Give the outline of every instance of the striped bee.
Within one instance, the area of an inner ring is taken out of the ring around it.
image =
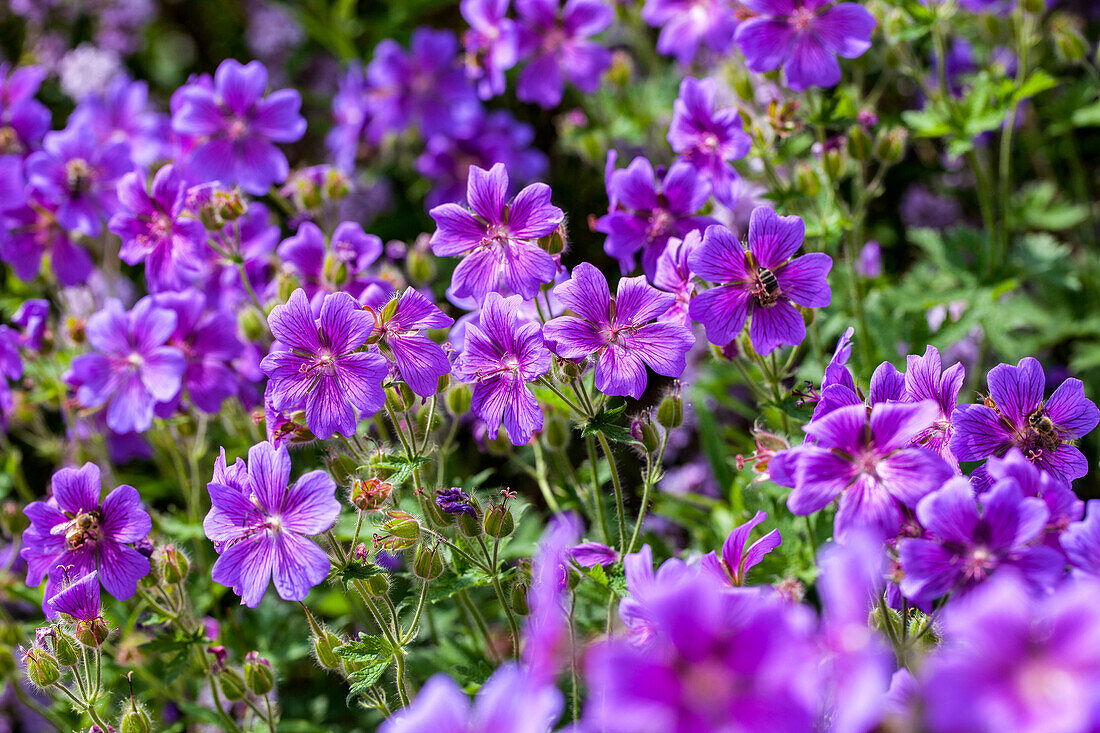
[[[756,297],[759,303],[764,304],[769,304],[777,301],[779,285],[778,281],[774,273],[770,270],[764,267],[757,267],[757,281],[760,285],[755,292]]]

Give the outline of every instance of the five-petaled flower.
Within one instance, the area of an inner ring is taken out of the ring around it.
[[[417,395],[427,398],[435,394],[438,388],[439,378],[451,372],[451,365],[442,347],[422,332],[428,329],[448,328],[455,320],[443,313],[428,297],[410,286],[399,298],[392,300],[378,315],[374,333],[384,353],[391,355],[402,378]]]

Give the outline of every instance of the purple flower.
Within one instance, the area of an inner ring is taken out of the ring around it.
[[[873,279],[881,276],[883,271],[881,246],[876,240],[870,240],[861,248],[856,266],[857,271],[861,276],[869,279]]]
[[[614,20],[614,9],[601,0],[566,0],[563,8],[560,0],[515,0],[521,24],[521,46],[524,54],[532,57],[520,75],[516,92],[518,98],[548,108],[555,107],[561,102],[565,81],[569,81],[583,92],[594,93],[599,87],[601,77],[611,63],[611,52],[587,39],[607,29]]]
[[[459,487],[447,489],[442,489],[437,492],[435,498],[435,504],[444,512],[450,514],[465,514],[472,517],[476,517],[476,512],[467,493]]]
[[[714,731],[737,730],[804,731],[813,729],[818,662],[800,608],[756,593],[730,592],[695,572],[653,584],[646,599],[653,632],[652,647],[642,649],[625,639],[614,639],[591,648],[586,658],[585,677],[589,692],[583,718],[584,728],[609,733],[664,733],[668,731]]]
[[[205,259],[206,230],[202,223],[185,211],[187,184],[172,165],[166,165],[156,172],[150,192],[146,190],[145,175],[137,171],[129,173],[120,180],[118,187],[120,210],[110,220],[108,229],[124,240],[118,256],[133,266],[144,261],[147,279],[154,290],[178,290],[185,286],[199,274]]]
[[[972,461],[1003,455],[1012,447],[1019,448],[1029,460],[1056,477],[1068,481],[1084,476],[1088,468],[1086,457],[1070,442],[1089,433],[1100,420],[1100,409],[1084,396],[1083,382],[1073,378],[1066,380],[1044,401],[1045,375],[1037,359],[1026,357],[1015,366],[1001,364],[991,370],[987,378],[990,395],[984,404],[959,405],[953,413],[954,432],[950,441],[950,447],[959,461]]]
[[[331,293],[343,290],[354,296],[362,292],[370,282],[365,276],[367,269],[382,255],[383,245],[377,236],[365,233],[357,222],[342,222],[336,227],[327,243],[324,234],[315,223],[306,221],[299,226],[296,234],[279,244],[277,253],[285,268],[298,279],[311,302],[315,301],[319,293]]]
[[[550,203],[551,189],[544,183],[535,183],[526,187],[510,202],[506,202],[509,176],[503,163],[498,163],[487,171],[475,165],[470,167],[466,198],[473,212],[455,204],[443,204],[429,211],[438,226],[429,243],[437,256],[464,256],[451,277],[455,297],[471,296],[481,301],[488,292],[504,290],[520,294],[525,299],[533,298],[542,284],[553,282],[557,269],[556,261],[533,241],[554,231],[563,220],[564,212]]]
[[[652,598],[697,575],[697,569],[688,566],[678,558],[670,558],[654,571],[654,563],[651,548],[647,543],[638,552],[625,555],[623,561],[625,581],[629,595],[621,599],[618,608],[620,617],[627,630],[627,636],[635,646],[645,649],[651,648],[655,643],[658,630],[650,604]]]
[[[941,486],[952,474],[951,468],[936,454],[922,447],[914,447],[911,442],[934,421],[938,408],[932,401],[911,404],[895,403],[877,404],[869,411],[862,405],[842,407],[806,425],[803,431],[817,443],[793,449],[794,462],[782,476],[772,475],[773,480],[794,486],[786,504],[794,514],[806,515],[819,511],[839,496],[840,502],[834,525],[834,535],[838,542],[844,542],[857,531],[867,531],[885,538],[896,535],[902,524],[902,506],[914,507],[922,497]]]
[[[212,569],[213,581],[232,588],[241,598],[241,604],[253,608],[259,604],[272,580],[280,597],[285,600],[302,601],[312,587],[322,582],[328,574],[330,563],[324,551],[307,537],[321,534],[332,527],[340,511],[340,503],[335,497],[335,482],[324,471],[316,470],[304,474],[288,489],[292,462],[285,448],[277,449],[267,441],[250,447],[246,468],[239,461],[230,474],[222,456],[222,477],[216,469],[214,479],[208,486],[212,507],[203,522],[204,532],[221,554]]]
[[[642,276],[620,279],[615,298],[611,297],[605,276],[590,263],[582,263],[574,269],[571,279],[555,287],[555,296],[577,315],[557,317],[544,326],[543,332],[550,349],[564,359],[582,360],[593,354],[596,358],[595,383],[597,390],[608,395],[627,395],[640,398],[647,384],[646,365],[661,375],[675,378],[681,376],[686,368],[686,354],[695,341],[690,329],[679,324],[654,320],[670,308],[676,298],[650,286]]]
[[[949,606],[943,622],[943,643],[921,668],[923,710],[926,718],[921,728],[938,733],[1013,731],[1090,731],[1098,724],[1097,691],[1100,687],[1100,614],[1096,602],[1100,589],[1094,581],[1084,580],[1064,585],[1053,594],[1034,598],[1020,581],[1005,573]]]
[[[688,262],[691,252],[701,244],[701,233],[697,230],[692,230],[682,239],[671,237],[657,262],[655,275],[652,281],[656,287],[675,296],[673,305],[659,319],[688,327],[692,326],[688,309],[696,291],[695,277]]]
[[[719,54],[726,54],[732,43],[738,20],[733,8],[728,0],[646,0],[642,13],[642,19],[651,26],[662,26],[656,49],[663,54],[675,56],[680,63],[686,65],[690,64],[696,55],[700,45],[704,43],[712,50]]]
[[[762,536],[746,549],[746,544],[753,529],[767,519],[767,514],[759,510],[751,519],[735,528],[724,542],[720,559],[713,551],[703,556],[701,563],[703,568],[723,584],[738,587],[745,585],[746,577],[749,570],[761,562],[766,555],[781,544],[782,540],[778,529],[774,529]]]
[[[569,569],[570,548],[581,535],[581,522],[575,513],[556,514],[550,521],[539,542],[531,561],[532,580],[527,599],[530,611],[524,629],[525,640],[522,658],[526,669],[535,684],[552,684],[566,659],[571,659],[569,616],[566,605]]]
[[[827,0],[741,0],[749,9],[760,14],[741,23],[734,38],[744,54],[747,68],[760,74],[783,67],[788,87],[800,92],[812,86],[833,87],[841,80],[841,69],[836,57],[857,58],[871,48],[870,38],[875,26],[875,18],[861,5],[849,2],[835,4],[822,11]]]
[[[173,113],[172,126],[176,132],[198,138],[201,142],[189,153],[188,166],[195,176],[207,181],[218,181],[226,185],[239,185],[248,193],[262,195],[274,184],[284,181],[289,171],[286,157],[274,143],[290,143],[299,140],[305,132],[306,122],[300,113],[301,97],[295,89],[282,89],[263,96],[268,80],[267,69],[258,60],[243,65],[231,58],[221,63],[215,73],[213,86],[197,83],[188,84],[179,91],[180,103]]]
[[[86,462],[81,468],[63,468],[52,476],[52,498],[30,503],[24,511],[32,524],[24,531],[21,556],[28,564],[26,584],[37,587],[46,576],[45,599],[52,599],[62,590],[65,571],[72,577],[82,577],[95,570],[104,589],[117,599],[126,600],[136,592],[136,583],[150,571],[149,559],[129,545],[143,539],[151,529],[151,519],[142,507],[138,492],[128,484],[116,487],[101,501],[101,479],[99,466]],[[43,611],[52,618],[57,611],[44,602]]]
[[[120,178],[133,169],[129,146],[125,141],[99,145],[88,128],[70,127],[61,131],[48,133],[45,137],[42,151],[31,154],[26,161],[26,174],[30,189],[49,205],[57,207],[55,215],[60,227],[94,237],[101,231],[102,221],[117,210],[119,203],[114,189]]]
[[[689,255],[689,264],[696,275],[719,285],[700,294],[692,301],[689,312],[693,319],[703,324],[709,342],[722,346],[738,337],[750,316],[749,336],[753,347],[759,354],[768,354],[782,344],[797,345],[806,337],[805,323],[795,304],[808,308],[826,307],[831,301],[831,292],[826,279],[832,265],[832,258],[822,253],[811,253],[791,259],[803,242],[805,231],[804,221],[796,216],[781,217],[769,208],[759,207],[751,214],[747,253],[732,232],[721,226],[707,227],[700,246]]]
[[[1100,500],[1094,499],[1087,502],[1085,519],[1070,524],[1060,538],[1061,545],[1072,567],[1085,573],[1100,576]]]
[[[519,32],[514,22],[506,16],[510,0],[462,0],[460,7],[462,16],[470,26],[463,38],[466,54],[466,68],[471,79],[476,81],[478,94],[483,100],[502,94],[505,88],[504,72],[513,67],[518,59]]]
[[[966,478],[956,477],[918,502],[915,513],[929,537],[900,539],[898,550],[903,577],[900,583],[902,594],[919,603],[929,602],[956,589],[968,590],[981,583],[1002,567],[1011,567],[1036,588],[1043,589],[1052,586],[1062,573],[1064,562],[1059,552],[1035,543],[1042,535],[1050,511],[1041,499],[1024,495],[1016,482],[1010,479],[998,482],[991,490],[977,497]]]
[[[731,208],[735,206],[739,192],[739,176],[729,161],[742,158],[750,151],[752,143],[750,136],[744,132],[739,114],[734,107],[715,108],[716,82],[709,78],[700,80],[688,76],[681,82],[679,98],[675,102],[672,122],[667,137],[672,148],[682,159],[693,165],[710,184],[715,197],[722,204]]]
[[[619,560],[619,553],[603,543],[593,542],[584,542],[571,547],[568,551],[573,562],[582,567],[589,568],[599,565],[610,565]]]
[[[42,340],[48,330],[49,302],[44,299],[30,299],[23,302],[12,317],[12,323],[22,329],[23,333],[22,339],[24,347],[32,351],[38,351],[42,345]]]
[[[440,377],[451,372],[451,365],[442,347],[422,332],[428,329],[448,328],[455,320],[444,314],[428,297],[410,287],[395,301],[395,306],[383,308],[377,319],[375,332],[381,349],[395,362],[402,378],[413,392],[425,398],[436,394]]]
[[[48,606],[54,613],[65,613],[78,621],[89,622],[101,617],[101,610],[100,587],[98,571],[93,570],[67,586],[47,601]]]
[[[534,430],[542,428],[543,414],[533,393],[527,384],[550,371],[551,358],[538,323],[521,322],[517,314],[522,298],[517,295],[505,298],[496,293],[489,293],[476,324],[467,323],[463,351],[454,365],[453,373],[460,380],[474,383],[472,411],[486,423],[489,437],[495,440],[502,422],[513,445],[524,445],[530,440]]]
[[[186,362],[186,369],[183,375],[183,387],[191,401],[202,412],[217,414],[224,400],[237,394],[239,377],[230,363],[240,355],[243,345],[237,337],[237,323],[229,312],[207,310],[205,300],[201,293],[191,289],[176,293],[163,293],[155,297],[157,306],[172,310],[176,315],[176,326],[168,342],[183,352]]]
[[[50,130],[51,116],[49,110],[34,98],[48,72],[46,68],[39,66],[26,66],[13,69],[5,62],[0,67],[0,155],[13,155],[24,156],[37,148],[46,132]]]
[[[117,433],[143,432],[151,426],[155,405],[172,401],[180,390],[182,377],[186,369],[186,361],[180,350],[166,344],[178,325],[174,311],[158,307],[153,297],[145,297],[127,313],[117,299],[109,299],[103,309],[88,319],[86,330],[88,343],[96,351],[78,356],[72,362],[71,377],[78,384],[77,399],[86,409],[107,405],[107,426]]]
[[[1056,478],[1038,468],[1024,457],[1020,450],[1010,449],[1003,458],[991,458],[985,466],[985,476],[993,485],[1009,479],[1017,484],[1025,496],[1040,498],[1048,508],[1048,515],[1042,541],[1049,547],[1061,553],[1060,535],[1072,524],[1082,518],[1085,506],[1067,482]],[[972,475],[971,484],[976,484]]]
[[[552,684],[539,684],[524,670],[512,662],[499,667],[480,688],[472,706],[468,697],[448,675],[439,673],[428,680],[410,706],[398,711],[381,725],[380,733],[497,733],[504,731],[511,733],[544,733],[552,728],[560,716],[563,705],[562,695]]]
[[[52,272],[63,286],[82,285],[87,280],[93,269],[91,257],[58,222],[56,217],[57,207],[46,203],[39,195],[33,195],[28,204],[8,211],[0,211],[0,258],[10,265],[18,278],[24,281],[31,281],[38,275],[43,255],[49,253]]]
[[[643,270],[651,279],[655,274],[657,261],[672,236],[683,238],[692,230],[701,229],[717,222],[709,217],[693,216],[706,204],[711,188],[691,164],[683,161],[674,163],[658,184],[653,167],[646,158],[638,156],[625,169],[609,171],[605,181],[611,210],[597,221],[596,230],[606,234],[605,251],[620,262],[625,272],[633,269],[636,255],[641,252]],[[609,170],[615,158],[609,155]]]
[[[92,130],[95,138],[101,145],[123,141],[129,143],[134,162],[140,166],[149,166],[169,154],[168,143],[170,132],[170,123],[167,117],[151,109],[148,99],[148,87],[145,81],[133,81],[124,73],[115,76],[102,94],[94,93],[85,95],[73,111],[69,123],[74,127],[86,127]]]
[[[957,462],[951,450],[951,437],[953,432],[952,419],[958,400],[958,396],[965,379],[965,370],[961,362],[943,370],[939,351],[934,347],[928,346],[923,356],[910,355],[906,357],[906,372],[904,376],[904,400],[910,402],[933,400],[939,406],[940,414],[926,432],[918,438],[917,442],[938,453],[952,466],[957,467]]]
[[[376,351],[360,351],[374,327],[374,319],[346,293],[327,294],[321,304],[319,317],[315,319],[304,291],[299,289],[294,291],[286,304],[274,307],[268,319],[272,334],[287,349],[269,353],[261,362],[262,371],[271,379],[272,400],[274,408],[281,411],[305,409],[308,428],[320,439],[327,439],[338,431],[346,435],[354,435],[357,423],[356,409],[365,418],[383,408],[385,398],[381,383],[389,371],[385,358]]]

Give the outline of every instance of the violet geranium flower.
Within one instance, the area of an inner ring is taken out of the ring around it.
[[[179,292],[163,293],[156,296],[158,306],[172,310],[177,316],[176,327],[169,342],[185,355],[186,369],[183,375],[183,390],[197,409],[208,414],[216,414],[224,401],[237,393],[240,378],[231,364],[243,351],[243,345],[237,336],[237,323],[230,313],[222,310],[207,310],[205,297],[193,288]]]
[[[106,423],[115,433],[143,432],[150,428],[156,404],[169,402],[177,396],[186,367],[185,358],[179,349],[166,344],[178,325],[176,314],[171,310],[159,307],[151,295],[139,301],[130,311],[124,311],[118,299],[109,299],[103,309],[89,318],[86,327],[87,340],[94,352],[77,356],[72,363],[69,379],[78,385],[77,400],[83,407],[92,408],[107,405]]]
[[[202,222],[185,212],[187,185],[173,165],[167,165],[156,172],[151,190],[147,192],[144,173],[134,171],[125,175],[118,184],[120,210],[110,220],[108,228],[124,241],[118,255],[128,264],[135,265],[144,260],[147,279],[153,290],[177,290],[186,285],[198,275],[204,262],[203,251],[207,235]]]
[[[797,345],[805,338],[806,330],[802,315],[793,305],[815,308],[828,306],[831,301],[831,291],[826,280],[833,260],[824,253],[810,253],[791,259],[802,244],[805,234],[805,223],[797,216],[781,217],[769,208],[759,207],[751,213],[748,235],[748,252],[744,249],[732,232],[721,226],[708,226],[700,246],[689,255],[689,265],[698,276],[720,284],[700,294],[692,301],[689,312],[693,319],[703,324],[709,341],[718,346],[726,345],[739,335],[750,316],[749,336],[753,347],[758,353],[766,355],[782,344]]]
[[[1100,499],[1094,499],[1087,502],[1084,519],[1070,524],[1060,538],[1061,545],[1072,567],[1082,572],[1100,577]]]
[[[607,29],[614,19],[614,9],[602,0],[567,0],[562,8],[560,0],[515,0],[521,24],[520,33],[522,54],[533,56],[520,75],[515,95],[520,99],[547,108],[555,107],[561,102],[565,81],[569,81],[583,92],[594,93],[599,87],[601,76],[611,64],[611,51],[587,39]]]
[[[398,298],[385,307],[377,317],[375,336],[383,353],[394,360],[402,378],[415,394],[427,398],[437,393],[440,377],[451,372],[451,365],[442,347],[422,332],[428,329],[446,328],[454,324],[454,319],[446,315],[426,296],[410,287]]]
[[[879,403],[869,410],[861,404],[839,408],[805,426],[803,431],[817,443],[792,449],[793,463],[789,460],[783,476],[772,475],[773,480],[794,488],[786,504],[795,515],[807,515],[818,511],[835,499],[841,499],[834,523],[834,537],[841,543],[862,530],[884,538],[896,535],[902,524],[902,506],[914,508],[919,500],[942,485],[954,472],[940,456],[925,448],[912,446],[912,441],[932,423],[939,409],[933,401],[914,403]]]
[[[478,95],[483,99],[489,99],[502,93],[505,88],[504,72],[513,67],[518,59],[519,32],[514,21],[506,17],[510,0],[462,0],[459,11],[470,26],[462,38],[466,53],[466,67],[468,76],[476,83]]]
[[[101,476],[99,467],[89,462],[78,468],[64,468],[53,474],[52,495],[48,500],[31,502],[24,511],[31,523],[24,532],[21,556],[27,563],[27,585],[36,586],[46,577],[45,599],[53,599],[62,589],[66,568],[70,577],[81,577],[97,569],[100,584],[115,598],[126,600],[135,593],[137,582],[151,570],[148,558],[130,545],[146,537],[151,529],[151,519],[141,505],[139,494],[132,486],[120,485],[101,500]],[[45,602],[43,610],[52,618],[57,612]]]
[[[287,302],[274,308],[268,318],[272,334],[287,349],[270,352],[261,362],[261,369],[270,379],[271,397],[274,409],[282,411],[305,409],[308,428],[320,439],[327,439],[337,432],[353,436],[357,423],[356,409],[362,417],[372,415],[383,407],[385,398],[381,383],[389,371],[387,360],[375,350],[361,351],[374,327],[374,319],[347,293],[327,294],[321,304],[319,317],[315,319],[304,290],[296,289]]]
[[[930,602],[953,590],[968,590],[981,583],[1002,567],[1012,567],[1036,589],[1050,588],[1063,572],[1064,560],[1058,551],[1035,543],[1042,535],[1050,511],[1041,499],[1024,495],[1016,482],[1010,479],[999,482],[989,491],[977,497],[967,478],[955,477],[938,490],[921,499],[916,508],[917,517],[930,536],[923,538],[902,538],[897,546],[903,576],[899,587],[905,596],[919,603]]]
[[[178,133],[197,138],[200,142],[190,153],[187,164],[196,177],[209,181],[217,180],[226,185],[239,185],[249,194],[262,195],[273,185],[286,179],[289,169],[286,155],[273,143],[293,143],[305,133],[306,123],[300,113],[301,97],[295,89],[282,89],[263,96],[268,80],[267,69],[256,60],[244,65],[229,58],[220,64],[214,75],[213,85],[191,83],[177,92],[180,102],[173,114],[172,127]]]
[[[1065,380],[1050,397],[1044,400],[1045,377],[1041,363],[1028,356],[1015,365],[1000,364],[988,373],[989,398],[982,404],[959,405],[953,412],[954,433],[950,441],[950,447],[959,461],[974,461],[1005,454],[1012,446],[1020,449],[1026,457],[1042,469],[1067,482],[1084,476],[1089,468],[1086,458],[1071,442],[1093,430],[1100,421],[1100,409],[1085,397],[1082,380],[1072,378]],[[984,472],[979,467],[978,486],[985,485]]]
[[[619,261],[625,273],[634,268],[636,255],[641,254],[643,270],[650,279],[655,275],[657,262],[670,237],[684,238],[690,231],[718,223],[714,219],[695,215],[705,204],[710,194],[710,187],[691,164],[683,161],[675,162],[662,177],[660,184],[651,163],[646,158],[638,156],[624,169],[608,171],[605,181],[611,210],[597,221],[596,230],[607,235],[605,252]],[[609,168],[615,158],[609,155]]]
[[[745,584],[747,574],[750,569],[761,562],[766,555],[781,544],[782,540],[778,529],[773,529],[746,548],[746,544],[753,529],[767,519],[766,513],[758,511],[753,518],[737,527],[731,532],[723,544],[721,558],[713,551],[703,556],[701,560],[702,567],[721,583],[739,588]]]
[[[70,584],[47,601],[48,605],[54,612],[66,614],[79,622],[91,622],[101,617],[101,608],[100,585],[97,571],[93,570]]]
[[[788,85],[792,90],[801,91],[813,86],[833,87],[841,80],[841,69],[836,57],[857,58],[871,48],[870,38],[876,22],[871,13],[857,3],[841,2],[822,10],[827,0],[742,0],[743,4],[760,15],[742,22],[737,28],[735,39],[745,57],[746,65],[752,72],[763,73],[783,67]]]
[[[517,293],[527,299],[534,297],[541,285],[552,282],[557,271],[556,261],[533,240],[553,232],[564,219],[563,211],[550,203],[551,189],[544,183],[526,185],[510,203],[506,202],[509,176],[503,163],[497,163],[487,171],[475,165],[470,166],[466,197],[472,212],[456,204],[442,204],[429,212],[438,225],[429,242],[436,256],[464,256],[451,277],[455,297],[473,297],[481,301],[489,291]]]
[[[716,200],[732,209],[737,203],[740,178],[729,161],[743,158],[752,147],[751,137],[743,130],[741,119],[735,107],[715,109],[716,82],[709,78],[699,80],[688,76],[680,84],[679,98],[674,102],[673,117],[667,137],[672,149],[697,169],[710,184]]]
[[[217,472],[208,486],[212,507],[202,523],[206,536],[213,541],[220,554],[212,569],[213,581],[234,589],[241,598],[241,604],[253,608],[259,604],[272,580],[279,595],[283,600],[300,601],[306,597],[310,589],[325,580],[331,564],[324,551],[307,537],[321,534],[332,527],[340,511],[340,503],[335,497],[335,481],[322,470],[305,473],[288,489],[292,463],[286,448],[277,449],[268,441],[250,447],[245,471],[239,463],[230,472],[221,460],[222,477],[231,479],[231,485],[219,482]]]
[[[686,354],[694,343],[694,337],[689,328],[680,324],[655,320],[672,306],[676,298],[649,285],[643,276],[620,279],[615,298],[611,297],[605,276],[591,263],[582,263],[574,269],[571,279],[555,287],[556,298],[577,315],[557,317],[544,326],[543,333],[550,348],[561,358],[579,360],[595,355],[595,387],[608,396],[624,395],[640,398],[647,384],[646,365],[661,375],[675,378],[681,376],[686,368]]]
[[[502,423],[513,445],[524,445],[530,440],[534,430],[542,428],[543,414],[533,393],[526,384],[549,372],[551,357],[538,322],[521,322],[516,313],[523,299],[518,295],[505,298],[496,292],[488,294],[477,323],[467,323],[463,350],[454,366],[453,373],[460,380],[473,383],[472,411],[486,423],[489,437],[495,440]]]
[[[675,298],[673,305],[661,316],[659,320],[677,323],[687,327],[692,326],[689,311],[690,303],[696,292],[696,280],[688,262],[690,254],[701,242],[701,233],[697,230],[692,230],[682,239],[673,237],[668,240],[665,251],[661,254],[657,262],[655,274],[652,283],[659,289],[673,294]]]
[[[716,53],[724,55],[731,46],[738,23],[738,19],[729,0],[646,0],[640,16],[649,25],[662,27],[657,43],[657,50],[662,54],[674,56],[683,65],[689,65],[697,54],[700,45],[704,44]]]

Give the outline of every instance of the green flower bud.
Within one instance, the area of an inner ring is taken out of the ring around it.
[[[321,666],[326,669],[336,669],[340,667],[341,661],[337,654],[335,653],[335,649],[343,644],[342,640],[334,633],[327,630],[323,630],[320,635],[314,635],[313,644],[316,659]]]
[[[476,512],[478,512],[478,516],[471,516],[465,513],[461,513],[456,516],[456,523],[463,535],[470,537],[476,537],[482,534],[481,524],[478,518],[480,515],[480,510],[475,501],[471,500],[471,503],[474,507]]]
[[[809,198],[814,198],[820,193],[821,187],[821,182],[816,172],[812,167],[805,163],[798,163],[795,168],[795,181],[797,189]]]
[[[409,250],[406,261],[407,271],[412,280],[419,283],[425,283],[430,281],[435,277],[437,269],[433,255],[424,250],[417,248]]]
[[[680,426],[683,421],[683,403],[679,388],[678,388],[665,397],[658,406],[657,415],[657,422],[666,429],[674,429]]]
[[[45,650],[39,648],[35,648],[24,652],[24,660],[26,664],[26,672],[28,680],[37,687],[48,687],[60,680],[60,673],[56,659]]]
[[[485,514],[482,525],[486,534],[495,538],[500,539],[508,536],[514,531],[514,519],[506,504],[492,504],[489,509]]]
[[[247,691],[244,680],[241,674],[232,668],[226,667],[219,673],[218,677],[222,690],[224,696],[231,701],[237,701],[243,699]]]
[[[349,273],[347,263],[332,252],[327,252],[323,258],[322,277],[329,283],[338,287],[343,285],[349,280]]]
[[[443,559],[441,554],[436,547],[422,546],[417,549],[413,565],[413,571],[416,576],[426,581],[433,580],[443,573],[444,566]]]
[[[551,255],[558,255],[565,251],[567,244],[567,235],[564,221],[551,233],[540,238],[538,241],[539,246]]]
[[[448,410],[453,416],[462,416],[470,411],[472,403],[472,392],[469,385],[459,382],[455,382],[445,394],[445,403]]]
[[[73,667],[79,663],[81,656],[76,639],[60,627],[55,627],[53,635],[53,650],[58,664],[63,667]]]
[[[893,128],[879,133],[875,143],[874,153],[877,158],[885,162],[894,163],[899,161],[904,155],[906,149],[908,132],[903,128]]]
[[[451,382],[450,373],[445,373],[440,376],[437,382],[437,387],[436,392],[441,393],[445,392],[448,388]]]
[[[1036,14],[1042,13],[1044,9],[1044,0],[1023,0],[1022,4],[1025,11],[1029,13]]]
[[[416,519],[406,512],[399,510],[391,510],[386,513],[389,518],[383,525],[383,529],[389,534],[397,538],[414,542],[419,539],[420,528]]]
[[[528,585],[523,582],[518,582],[512,586],[510,595],[512,608],[514,612],[520,615],[527,615],[530,611],[527,600]]]
[[[389,590],[389,583],[388,576],[382,573],[378,573],[367,578],[364,582],[368,594],[374,597],[379,598],[388,594]]]
[[[630,428],[631,436],[643,446],[644,450],[648,453],[653,453],[657,451],[660,445],[660,439],[648,415],[644,415],[633,420]]]
[[[251,651],[246,655],[243,668],[245,685],[254,695],[264,696],[274,688],[274,680],[269,661],[255,651]]]
[[[1063,13],[1055,13],[1050,20],[1050,32],[1053,38],[1057,55],[1064,61],[1070,63],[1077,63],[1084,59],[1088,51],[1088,44],[1082,32],[1079,21],[1073,16]]]
[[[396,412],[402,412],[407,409],[414,403],[416,396],[406,384],[402,383],[392,385],[386,389],[386,403],[388,407]]]
[[[871,156],[872,152],[873,143],[870,137],[862,127],[856,126],[849,131],[848,138],[848,149],[851,155],[855,160],[860,161],[866,160]]]
[[[264,337],[267,331],[267,327],[254,308],[242,308],[238,316],[238,324],[246,340],[252,342],[257,341]]]
[[[122,717],[119,727],[120,733],[150,733],[151,729],[151,720],[144,710],[131,699],[126,708]]]
[[[89,621],[80,621],[76,627],[76,638],[84,645],[90,647],[100,647],[109,635],[109,629],[102,618],[97,618]]]
[[[301,284],[295,276],[288,273],[281,273],[277,278],[277,291],[279,300],[284,303],[288,301],[292,293],[297,289],[301,288]]]
[[[846,152],[843,146],[837,146],[825,150],[822,156],[822,164],[827,176],[834,181],[840,179],[844,174],[846,170],[848,161]]]
[[[169,544],[158,549],[156,560],[160,575],[166,583],[173,585],[183,582],[189,571],[189,559],[173,545]]]

